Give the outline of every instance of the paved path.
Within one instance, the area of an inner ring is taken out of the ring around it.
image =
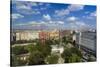
[[[31,44],[34,44],[32,43],[25,43],[23,44],[16,44],[12,45],[12,47],[19,46],[23,46]]]

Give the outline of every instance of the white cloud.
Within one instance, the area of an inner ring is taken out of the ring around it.
[[[46,22],[39,23],[41,22],[32,21],[27,24],[32,25],[37,25],[44,24]]]
[[[33,6],[37,6],[39,5],[35,2],[27,2],[27,5],[31,7]]]
[[[41,12],[37,10],[34,9],[34,10],[22,9],[18,9],[20,10],[16,10],[20,13],[25,14],[40,14]]]
[[[57,25],[61,25],[65,23],[62,21],[51,21],[51,20],[47,22],[43,21],[38,22],[34,21],[29,22],[24,24],[25,23],[19,25],[29,25],[34,26],[37,25],[35,26],[40,25],[48,25],[46,26],[50,25],[48,26]]]
[[[85,14],[89,14],[91,12],[87,11],[86,10]]]
[[[30,9],[28,10],[32,9],[32,6],[38,6],[38,5],[36,2],[24,1],[19,2],[21,1],[18,1],[14,2],[14,3],[18,9]]]
[[[16,8],[19,9],[31,10],[31,7],[24,4],[18,4],[17,3]]]
[[[76,21],[77,29],[84,30],[90,29],[90,25],[83,22],[79,22],[81,21],[77,22]]]
[[[70,14],[70,12],[82,10],[84,9],[84,6],[82,5],[78,5],[72,4],[74,5],[69,5],[66,9],[56,10],[55,13],[56,16],[64,16]]]
[[[24,14],[28,14],[26,15],[33,14],[40,14],[40,12],[32,10],[26,10],[22,9],[21,10],[17,10],[19,13]]]
[[[45,4],[41,2],[40,3],[29,1],[31,2],[26,2],[27,5],[31,7],[34,6],[34,7],[37,6],[41,6]]]
[[[16,13],[13,13],[12,15],[12,19],[14,19],[23,18],[24,16],[20,14]]]
[[[41,21],[41,24],[45,24],[47,22]]]
[[[40,14],[40,11],[39,10],[35,10],[35,8],[33,11],[32,7],[34,6],[38,6],[38,4],[34,2],[26,2],[28,1],[24,2],[23,1],[19,2],[18,1],[13,3],[13,5],[14,3],[16,7],[14,7],[19,13],[26,14]]]
[[[61,16],[68,15],[69,14],[69,10],[65,9],[61,9],[63,10],[56,10],[55,13],[57,16]]]
[[[69,18],[68,16],[67,21],[71,23],[67,23],[70,25],[67,25],[71,28],[69,29],[80,30],[84,30],[89,29],[90,26],[83,21],[80,21],[79,18],[78,18],[74,16],[70,17]]]
[[[23,23],[15,24],[18,26],[38,26],[42,24],[46,24],[46,23],[42,21],[42,22],[30,21],[31,22]]]
[[[64,24],[64,22],[62,21],[58,21],[59,24]]]
[[[43,7],[39,8],[42,10],[46,10],[48,8]]]
[[[47,2],[46,7],[50,7],[50,4],[48,3]]]
[[[90,16],[95,16],[93,17],[97,16],[96,11],[95,11],[91,13]]]
[[[84,22],[80,21],[75,21],[75,23],[70,23],[69,25],[70,29],[76,30],[80,30],[80,31],[89,29],[91,27],[89,25]]]
[[[48,13],[47,15],[43,15],[43,18],[47,20],[51,20],[51,17]]]
[[[24,26],[28,24],[25,23],[18,23],[20,24],[16,24],[16,26]]]
[[[50,25],[51,24],[55,23],[53,21],[49,21]]]
[[[96,15],[96,11],[93,11],[95,12],[91,12],[88,16],[83,16],[83,18],[91,19],[92,20],[96,19],[97,13]]]
[[[73,4],[69,6],[68,5],[68,10],[71,11],[76,11],[83,10],[84,9],[84,5]]]
[[[67,21],[72,23],[69,23],[69,26],[73,29],[81,29],[79,30],[87,28],[88,26],[85,22],[81,21],[79,21],[79,19],[77,17],[73,16],[72,17],[68,17],[67,20]]]
[[[49,20],[51,21],[47,22],[47,24],[51,24],[58,25],[63,25],[65,23],[62,21],[53,21]]]
[[[67,21],[75,21],[79,18],[72,16],[70,17],[69,18],[68,16]]]
[[[80,27],[83,26],[88,26],[83,22],[76,22],[76,25],[79,25]]]

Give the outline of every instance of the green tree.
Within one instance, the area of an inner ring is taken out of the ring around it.
[[[62,59],[63,57],[65,59],[65,63],[78,62],[79,62],[82,56],[81,52],[76,48],[74,47],[70,48],[66,48],[62,54]]]
[[[65,36],[63,38],[62,36],[62,41],[63,43],[67,43],[67,40]]]
[[[73,39],[72,40],[72,36],[71,33],[68,37],[67,35],[67,39],[68,43],[72,43]]]
[[[57,64],[58,63],[58,59],[59,59],[58,55],[51,55],[47,57],[46,60],[48,63],[49,64]]]
[[[61,57],[65,59],[65,63],[68,63],[69,62],[69,58],[72,54],[70,50],[70,48],[66,48],[62,54],[61,56],[63,56]]]
[[[62,54],[63,57],[69,56],[73,55],[72,54],[70,50],[70,48],[66,48]]]
[[[37,48],[37,50],[41,52],[45,57],[49,55],[50,55],[51,51],[51,47],[48,45],[38,45]]]
[[[53,44],[53,40],[46,40],[45,44],[46,42],[46,45],[52,45]]]
[[[76,54],[80,57],[82,57],[82,53],[81,52],[78,48],[74,47],[73,47],[70,49],[72,53]]]
[[[27,48],[28,52],[32,53],[33,51],[37,51],[37,49],[36,45],[30,44],[26,46],[25,47],[26,50]]]
[[[27,51],[24,46],[15,46],[14,48],[13,46],[11,52],[12,50],[12,54],[18,55],[21,54],[28,53],[28,49]]]
[[[45,59],[44,55],[40,52],[39,51],[35,51],[34,53],[33,51],[29,57],[29,61],[28,64],[30,65],[34,65],[45,64],[44,59]]]
[[[59,39],[55,40],[54,39],[55,44],[58,44],[59,46]]]
[[[77,54],[71,54],[73,55],[69,57],[69,63],[80,62],[80,58],[81,59]]]
[[[50,45],[45,45],[47,44],[43,45],[39,44],[38,45],[34,45],[30,44],[31,45],[27,45],[26,48],[30,53],[32,53],[38,51],[42,53],[45,57],[49,55],[50,55],[51,51],[51,49]]]

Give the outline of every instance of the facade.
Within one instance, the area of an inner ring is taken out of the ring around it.
[[[76,43],[79,44],[79,47],[87,51],[94,53],[96,53],[96,32],[92,32],[88,31],[86,32],[81,32],[76,34]]]
[[[15,32],[14,32],[16,37],[16,41],[19,40],[30,40],[39,39],[39,35],[38,31],[17,31]]]
[[[31,31],[33,32],[28,32],[28,38],[29,36],[28,40],[30,40],[39,39],[39,35],[38,31]]]
[[[11,31],[11,36],[10,37],[11,41],[16,41],[16,33],[12,33]]]
[[[55,30],[57,29],[54,30],[49,32],[50,36],[50,39],[59,39],[59,30]]]
[[[44,31],[40,31],[39,34],[39,39],[42,44],[45,44],[45,41],[48,40],[50,35],[49,36],[49,32]]]
[[[28,59],[30,54],[28,53],[26,54],[22,54],[17,56],[17,59],[24,61],[28,61],[26,60]]]
[[[43,40],[49,39],[49,32],[44,31],[40,31],[39,34],[39,39],[45,39]]]
[[[72,33],[71,32],[70,30],[62,30],[58,33],[60,33],[60,37],[68,36]]]
[[[28,37],[28,33],[24,31],[25,32],[16,32],[16,40],[29,40],[27,39]]]

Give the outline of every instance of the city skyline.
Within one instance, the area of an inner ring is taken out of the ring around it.
[[[79,30],[86,29],[96,29],[96,6],[83,5],[75,4],[69,4],[47,3],[40,2],[24,1],[12,1],[11,6],[12,13],[11,14],[12,24],[12,28],[15,29],[76,29],[74,30],[81,29]]]

